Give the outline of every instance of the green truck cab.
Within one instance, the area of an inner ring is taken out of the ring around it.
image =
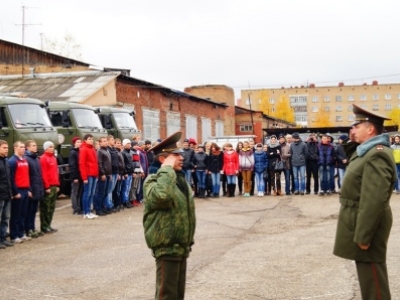
[[[56,146],[58,142],[57,132],[50,120],[47,111],[45,103],[39,100],[28,98],[21,98],[5,96],[0,96],[0,139],[7,141],[9,148],[9,156],[13,155],[13,146],[14,142],[19,141],[25,142],[28,140],[33,140],[37,143],[39,154],[43,153],[43,144],[47,141],[52,141]]]
[[[67,164],[71,147],[73,147],[72,143],[72,139],[76,136],[83,138],[87,134],[93,135],[95,141],[96,140],[103,136],[107,136],[107,131],[103,128],[98,115],[99,110],[90,106],[66,101],[64,102],[49,102],[49,113],[52,124],[57,129],[58,135],[58,140],[57,147],[58,153],[61,155],[62,163],[59,157],[59,163]]]
[[[141,132],[138,129],[134,119],[135,111],[122,108],[110,107],[99,107],[99,115],[102,125],[107,130],[109,134],[114,136],[114,138],[118,138],[122,140],[127,139],[131,140],[135,134],[139,134]]]

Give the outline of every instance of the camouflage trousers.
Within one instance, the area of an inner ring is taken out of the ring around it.
[[[44,231],[50,228],[54,213],[55,209],[56,202],[57,196],[57,188],[56,186],[52,186],[51,188],[50,186],[50,193],[46,193],[44,198],[43,199],[40,203],[40,213],[41,231]]]

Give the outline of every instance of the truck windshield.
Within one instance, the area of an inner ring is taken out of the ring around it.
[[[76,121],[78,129],[79,128],[96,128],[101,129],[103,128],[101,124],[100,120],[98,116],[93,110],[87,109],[72,109],[72,112]]]
[[[31,127],[41,127],[45,126],[48,127],[52,127],[49,117],[44,107],[37,104],[27,104],[21,103],[23,104],[15,104],[9,105],[9,110],[13,123],[16,128]]]
[[[117,124],[118,128],[123,129],[133,129],[137,130],[137,127],[135,122],[132,116],[128,113],[113,113],[115,120]]]

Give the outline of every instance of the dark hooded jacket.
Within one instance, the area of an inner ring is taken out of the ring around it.
[[[70,177],[72,181],[75,180],[81,180],[81,178],[79,166],[79,148],[71,148],[69,156],[69,163]]]
[[[44,196],[44,188],[42,178],[42,174],[40,162],[38,157],[36,153],[33,153],[29,151],[25,151],[24,157],[28,163],[29,167],[29,173],[31,189],[32,196],[33,197],[29,199],[36,200],[42,200]]]

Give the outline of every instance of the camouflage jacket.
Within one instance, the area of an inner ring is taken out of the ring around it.
[[[195,210],[191,187],[185,182],[187,186],[187,194],[183,193],[181,189],[177,186],[177,176],[184,176],[184,174],[176,173],[171,166],[164,166],[159,169],[156,174],[152,174],[147,177],[144,186],[144,200],[145,205],[143,221],[145,238],[148,247],[152,249],[155,258],[165,255],[184,257],[188,257],[191,247],[194,243],[195,221]]]

